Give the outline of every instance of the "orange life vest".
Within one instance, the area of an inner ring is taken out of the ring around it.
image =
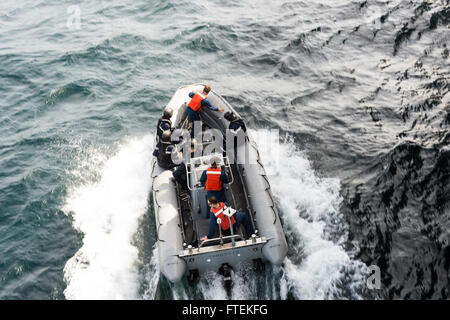
[[[206,173],[207,177],[205,185],[205,190],[210,191],[218,191],[222,190],[222,183],[220,179],[221,173],[221,169],[220,167],[216,168],[211,168],[211,167],[206,170]]]
[[[206,100],[206,95],[203,93],[198,92],[198,93],[195,94],[191,100],[188,105],[192,110],[196,112],[200,112],[202,111],[202,107],[201,103],[205,98]]]
[[[221,227],[224,231],[229,229],[230,227],[230,221],[228,216],[223,214],[225,209],[226,211],[227,207],[223,202],[220,202],[220,207],[217,209],[211,207],[211,211],[215,216],[216,218],[220,218],[221,220],[221,224],[220,222]],[[233,225],[234,225],[236,221],[234,217],[235,216],[231,216],[231,221]]]

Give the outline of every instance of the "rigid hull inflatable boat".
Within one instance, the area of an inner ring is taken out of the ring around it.
[[[192,158],[186,163],[188,188],[183,187],[172,178],[172,170],[161,169],[155,157],[152,164],[152,192],[158,241],[158,248],[160,271],[172,283],[178,282],[186,275],[190,281],[197,279],[203,272],[216,271],[223,275],[225,280],[225,286],[229,288],[231,270],[243,261],[252,261],[257,270],[263,269],[266,261],[279,266],[283,261],[287,252],[287,244],[265,171],[259,157],[259,153],[256,145],[249,136],[245,135],[244,143],[238,146],[246,152],[238,152],[232,164],[226,154],[204,154]],[[220,164],[229,177],[230,183],[224,186],[227,201],[230,207],[248,214],[255,230],[254,234],[245,236],[243,228],[231,231],[231,235],[223,235],[220,227],[216,225],[214,238],[205,240],[199,239],[208,234],[210,220],[207,216],[208,210],[206,199],[206,192],[199,182],[202,172],[207,169],[213,156],[220,160]],[[190,100],[189,93],[201,91],[205,85],[195,84],[181,87],[176,91],[166,108],[172,108],[173,114],[171,118],[172,128],[188,129],[187,111],[187,104]],[[236,112],[221,96],[211,91],[207,98],[212,105],[223,108],[225,112],[215,112],[205,108],[201,113],[203,129],[214,128],[225,134],[229,124],[224,115],[227,111]],[[240,155],[256,160],[252,162],[239,159]],[[208,144],[202,140],[203,148]]]

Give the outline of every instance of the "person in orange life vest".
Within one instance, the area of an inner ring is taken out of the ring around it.
[[[237,231],[241,224],[245,229],[247,237],[248,239],[254,233],[254,229],[248,215],[244,212],[239,212],[227,206],[223,202],[219,202],[216,197],[212,196],[213,197],[208,198],[208,204],[211,208],[210,213],[210,225],[208,235],[199,239],[202,241],[213,238],[215,231],[215,227],[217,223],[217,219],[221,219],[220,225],[224,235],[228,235],[231,234],[230,227],[230,220],[229,216],[231,216],[231,222],[233,226],[233,234],[237,234]]]
[[[218,164],[220,160],[216,157],[211,158],[211,166],[206,170],[204,170],[200,178],[200,183],[205,186],[205,190],[207,191],[207,199],[212,196],[215,196],[218,200],[222,202],[227,202],[225,192],[223,188],[223,183],[228,184],[229,180],[224,170],[222,170]],[[206,218],[210,217],[209,213],[210,209],[208,205]]]
[[[206,85],[202,92],[198,92],[196,93],[190,92],[188,97],[192,98],[188,105],[187,110],[187,114],[189,122],[193,124],[194,121],[200,121],[200,117],[199,115],[203,107],[206,107],[213,111],[223,112],[224,110],[223,108],[219,108],[212,105],[210,103],[207,99],[207,96],[211,90],[211,87],[208,85]],[[191,133],[191,137],[194,137],[194,130],[192,129]]]

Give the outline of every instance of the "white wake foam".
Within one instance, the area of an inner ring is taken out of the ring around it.
[[[147,286],[147,288],[142,296],[143,300],[155,300],[157,293],[160,276],[159,256],[158,251],[158,243],[156,242],[153,246],[152,254],[151,259],[149,264],[145,266],[146,270],[145,271],[145,279]]]
[[[83,235],[83,243],[81,248],[65,265],[64,274],[67,287],[64,292],[67,299],[138,299],[139,280],[138,265],[138,250],[133,243],[133,237],[137,231],[139,218],[146,212],[149,194],[151,187],[151,156],[154,138],[151,134],[144,137],[130,140],[121,145],[117,153],[105,162],[103,166],[89,169],[98,172],[99,181],[92,183],[85,183],[74,187],[70,190],[64,209],[66,213],[72,215],[74,225]]]
[[[346,298],[350,289],[352,298],[360,298],[356,290],[361,288],[364,284],[364,278],[367,273],[365,264],[352,259],[349,253],[344,250],[342,244],[347,238],[347,225],[339,210],[342,199],[339,193],[341,184],[337,178],[319,178],[314,171],[306,155],[297,149],[292,141],[281,143],[277,148],[277,152],[273,153],[273,145],[277,145],[276,141],[271,141],[272,148],[260,148],[261,157],[268,173],[273,193],[277,200],[290,248],[288,256],[284,262],[280,293],[280,298],[285,298],[288,291],[292,292],[296,299],[309,299]],[[347,289],[344,297],[339,284],[352,273],[350,281],[351,288]],[[269,137],[266,130],[257,130],[254,134]]]

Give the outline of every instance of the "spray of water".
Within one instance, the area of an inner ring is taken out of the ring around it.
[[[89,169],[98,172],[99,180],[74,186],[70,191],[64,208],[65,212],[73,217],[74,227],[83,234],[83,242],[81,247],[78,251],[66,264],[64,271],[67,287],[64,292],[67,299],[137,299],[140,278],[138,268],[138,249],[133,243],[133,237],[138,227],[139,218],[147,211],[148,198],[151,186],[151,156],[154,138],[150,135],[141,138],[128,140],[118,148],[118,152],[110,158],[100,167]]]
[[[289,291],[295,299],[361,298],[361,293],[365,285],[366,267],[363,263],[353,259],[353,253],[347,251],[342,247],[347,238],[347,225],[339,210],[342,199],[339,193],[341,184],[337,178],[319,178],[313,169],[305,153],[298,150],[293,142],[288,139],[283,143],[279,144],[275,161],[273,149],[260,148],[262,160],[266,167],[274,195],[276,197],[288,242],[289,252],[281,270],[272,270],[281,276],[280,298],[286,298]],[[268,145],[275,145],[277,141],[273,141]]]
[[[157,294],[158,286],[160,278],[160,273],[158,249],[157,243],[155,243],[153,247],[151,259],[149,264],[145,265],[145,272],[144,281],[146,281],[147,288],[144,292],[142,296],[143,300],[154,300],[157,298]]]

